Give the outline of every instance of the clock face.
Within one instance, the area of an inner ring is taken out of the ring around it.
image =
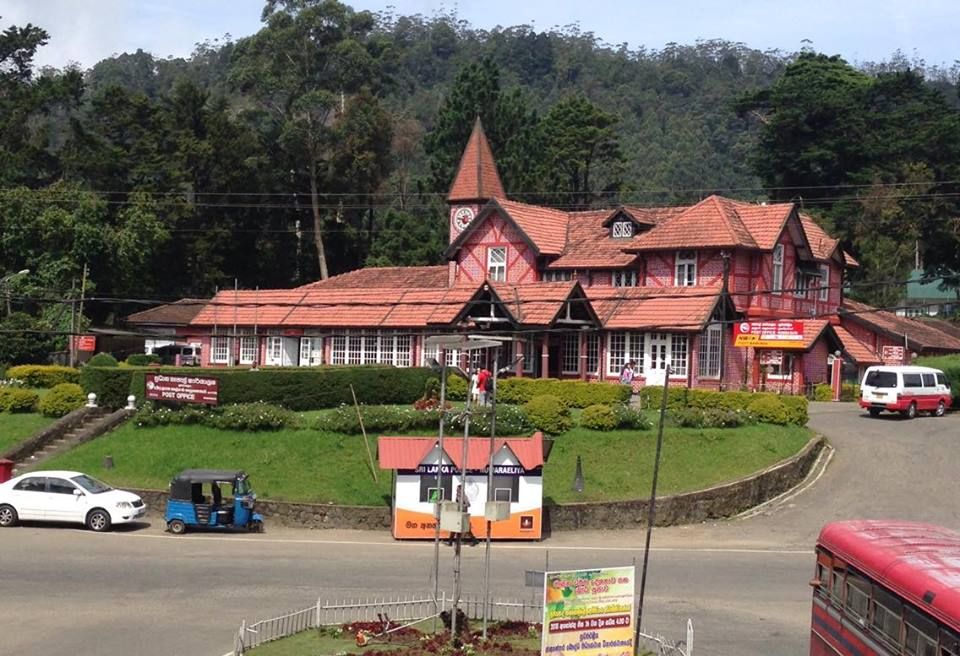
[[[470,222],[474,217],[474,212],[472,208],[468,207],[461,207],[454,210],[453,220],[455,228],[461,231],[465,229]]]

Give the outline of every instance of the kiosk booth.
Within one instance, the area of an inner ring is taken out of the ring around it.
[[[440,454],[438,437],[384,437],[378,439],[378,456],[380,468],[394,470],[393,497],[393,537],[400,539],[435,539],[437,502],[455,500],[462,467],[463,438],[444,438],[444,453]],[[528,438],[498,438],[494,439],[493,476],[493,500],[509,503],[509,518],[491,522],[491,539],[540,539],[542,523],[542,468],[544,461],[542,433],[538,432]],[[490,438],[476,437],[469,439],[465,490],[471,529],[474,536],[481,539],[486,537],[487,468],[490,456]],[[448,533],[441,530],[441,537],[446,538]]]

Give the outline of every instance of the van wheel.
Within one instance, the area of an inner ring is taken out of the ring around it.
[[[868,411],[870,416],[875,418],[879,416],[881,411],[879,408],[869,408]]]
[[[909,406],[907,410],[903,411],[902,415],[909,419],[914,419],[917,415],[917,406],[915,402],[912,402]]]
[[[945,413],[945,404],[943,400],[939,401],[936,409],[933,414],[937,417],[942,417]]]

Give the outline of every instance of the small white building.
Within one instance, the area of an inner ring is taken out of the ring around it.
[[[393,497],[393,537],[400,539],[433,539],[435,535],[435,510],[437,501],[455,500],[463,462],[463,438],[445,438],[441,455],[437,437],[380,437],[378,441],[379,468],[394,470]],[[491,539],[540,539],[542,530],[543,466],[543,435],[539,432],[528,438],[498,438],[494,439],[493,476],[493,500],[510,502],[510,518],[491,523]],[[465,490],[472,533],[479,538],[486,538],[487,525],[484,514],[488,490],[489,437],[475,437],[468,440]],[[441,537],[447,537],[446,531],[441,531]]]

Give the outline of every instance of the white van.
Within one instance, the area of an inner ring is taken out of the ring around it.
[[[860,407],[867,409],[870,415],[875,417],[882,411],[898,412],[909,418],[914,418],[920,411],[928,411],[934,416],[942,416],[951,404],[951,393],[950,384],[946,376],[942,371],[932,368],[916,366],[871,366],[866,370],[860,389]]]

